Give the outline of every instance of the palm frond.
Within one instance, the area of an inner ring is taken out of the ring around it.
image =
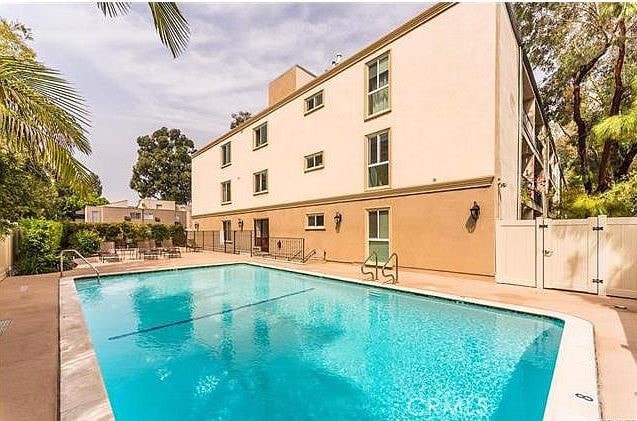
[[[98,2],[97,6],[105,16],[111,18],[128,13],[130,9],[131,5],[129,2]]]
[[[89,126],[88,115],[83,99],[78,95],[68,82],[61,78],[58,72],[32,60],[26,60],[10,56],[0,56],[0,145],[11,151],[27,156],[48,168],[60,179],[81,189],[86,187],[90,181],[90,171],[73,157],[73,152],[77,151],[87,154],[91,151],[85,127]]]
[[[181,13],[176,3],[172,2],[149,2],[148,4],[152,14],[155,27],[163,44],[168,47],[175,58],[185,51],[187,47],[190,35],[190,29],[187,21]]]

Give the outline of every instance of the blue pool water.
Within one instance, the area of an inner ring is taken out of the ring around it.
[[[118,420],[281,420],[285,419],[364,420],[438,419],[443,420],[487,419],[498,420],[542,419],[563,328],[561,321],[475,305],[396,292],[294,273],[242,264],[203,268],[102,277],[101,284],[93,280],[78,280],[76,284],[113,410]]]

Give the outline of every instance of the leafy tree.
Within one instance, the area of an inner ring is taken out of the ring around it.
[[[634,142],[621,142],[613,137],[599,139],[591,128],[607,117],[622,114],[629,105],[631,96],[637,94],[625,83],[637,77],[637,8],[634,3],[517,3],[514,7],[519,21],[524,45],[534,66],[544,76],[539,87],[552,124],[559,129],[561,136],[558,142],[574,148],[575,155],[568,154],[563,161],[574,170],[572,182],[581,183],[585,193],[603,193],[611,187],[612,183],[625,178],[637,153],[631,153]]]
[[[233,129],[241,125],[252,117],[251,113],[246,111],[240,111],[236,113],[232,113],[231,116],[232,120],[230,125],[230,129]]]
[[[68,185],[57,183],[57,193],[56,206],[52,213],[49,214],[49,218],[61,220],[74,220],[78,211],[82,210],[86,206],[95,206],[104,205],[109,203],[108,199],[102,196],[102,185],[100,179],[96,174],[92,174],[92,179],[89,190],[81,192]]]
[[[18,155],[0,149],[0,236],[5,233],[18,221],[23,218],[38,218],[48,216],[50,210],[55,208],[57,196],[55,186],[49,175],[38,166]]]
[[[179,129],[168,130],[165,126],[150,135],[145,135],[137,138],[138,150],[138,159],[134,166],[130,187],[138,192],[141,198],[152,197],[164,200],[172,200],[183,205],[191,200],[191,154],[195,152],[193,141],[181,133]]]
[[[190,30],[187,21],[181,13],[176,3],[172,2],[149,2],[148,5],[150,9],[154,25],[162,43],[169,48],[174,58],[175,58],[185,51],[189,40]],[[99,2],[97,5],[104,15],[111,18],[130,12],[131,3],[127,2]]]

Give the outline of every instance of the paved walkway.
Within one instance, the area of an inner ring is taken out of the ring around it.
[[[447,276],[423,271],[400,271],[400,285],[469,297],[539,308],[571,314],[590,321],[594,324],[601,403],[604,419],[637,419],[637,300],[606,298],[589,295],[494,284],[490,281]],[[0,283],[0,319],[13,319],[9,329],[0,339],[0,420],[53,420],[57,418],[58,406],[58,274],[35,276],[7,278]],[[167,267],[245,260],[249,258],[218,253],[186,253],[181,259],[110,264],[99,267],[102,273],[137,270],[142,268]],[[255,258],[254,261],[335,275],[360,279],[359,265],[317,262],[301,265]],[[78,268],[68,275],[77,275],[92,272],[86,268]],[[626,311],[614,306],[626,306]]]

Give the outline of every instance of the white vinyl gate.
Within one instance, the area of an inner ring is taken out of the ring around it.
[[[576,220],[561,220],[543,219],[516,221],[499,221],[497,225],[496,252],[496,282],[541,288],[559,289],[597,294],[637,298],[637,218],[610,218],[600,216],[592,218]]]

